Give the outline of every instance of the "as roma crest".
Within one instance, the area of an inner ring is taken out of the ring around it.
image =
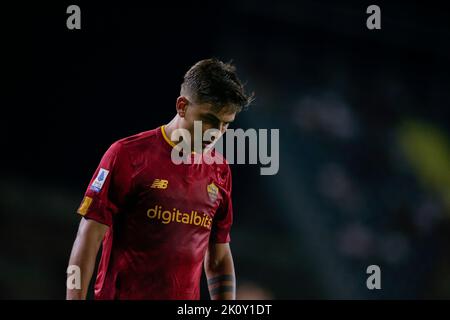
[[[209,197],[212,202],[216,201],[216,198],[217,200],[219,190],[217,186],[212,182],[212,183],[207,186],[207,192]]]

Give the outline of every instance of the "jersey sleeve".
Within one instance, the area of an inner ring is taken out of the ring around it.
[[[131,188],[132,173],[131,169],[132,167],[128,155],[124,149],[123,145],[119,142],[114,142],[103,156],[88,186],[83,199],[77,211],[77,213],[86,218],[91,219],[111,227],[113,222],[113,217],[120,211],[123,206]]]
[[[228,171],[225,186],[225,188],[221,189],[222,193],[222,200],[220,205],[214,217],[211,232],[210,242],[217,243],[226,243],[230,242],[230,232],[233,221],[233,211],[231,193],[232,186],[231,175],[231,171],[228,166]]]

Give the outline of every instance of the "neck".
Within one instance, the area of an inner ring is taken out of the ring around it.
[[[166,134],[169,139],[171,139],[172,134],[174,130],[178,129],[183,128],[182,123],[182,117],[181,119],[178,115],[178,113],[168,124],[164,126],[164,129]],[[179,142],[174,142],[174,141],[172,142],[177,143]]]
[[[178,145],[179,141],[174,141],[171,139],[172,135],[173,132],[178,129],[186,129],[184,119],[182,118],[177,114],[169,123],[164,126],[164,130],[167,137],[174,145]],[[191,136],[191,150],[194,150],[193,135],[193,133],[189,131],[189,132]],[[202,153],[204,151],[200,149],[199,149],[198,153]]]

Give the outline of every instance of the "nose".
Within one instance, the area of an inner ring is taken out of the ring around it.
[[[228,124],[222,123],[220,123],[219,127],[219,131],[220,130],[222,134],[226,131]]]

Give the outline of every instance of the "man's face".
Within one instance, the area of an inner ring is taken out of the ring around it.
[[[232,108],[222,108],[218,110],[209,104],[195,104],[190,101],[185,111],[184,121],[185,119],[185,127],[190,133],[192,138],[192,142],[199,138],[202,142],[202,151],[207,147],[210,149],[219,138],[218,137],[212,142],[203,141],[204,132],[209,129],[217,129],[221,135],[226,131],[230,123],[234,121],[236,113]],[[201,121],[202,125],[202,137],[196,137],[194,131],[194,121]]]

